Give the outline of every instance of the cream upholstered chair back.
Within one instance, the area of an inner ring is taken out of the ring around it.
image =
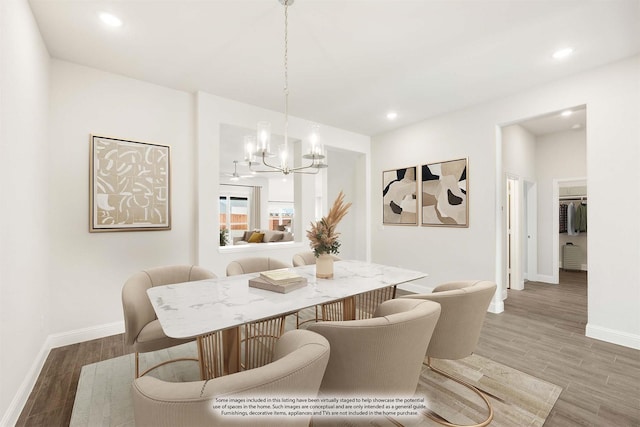
[[[231,276],[266,271],[290,267],[291,266],[274,258],[266,257],[248,257],[235,260],[231,262],[227,265],[226,272],[227,276]]]
[[[146,292],[150,287],[216,278],[215,274],[201,267],[192,265],[174,265],[147,269],[132,275],[125,283],[122,289],[122,300],[125,322],[125,343],[137,347],[140,352],[152,351],[167,347],[150,341],[143,342],[139,340],[141,331],[152,322],[157,321],[157,317]]]
[[[436,287],[431,294],[409,295],[403,298],[419,300],[427,300],[439,303],[442,310],[440,318],[431,338],[426,354],[427,358],[426,363],[432,371],[457,382],[477,394],[486,404],[488,412],[484,421],[475,425],[481,427],[488,425],[492,421],[494,413],[491,403],[481,390],[432,364],[432,358],[454,360],[464,358],[471,355],[475,351],[488,307],[497,287],[494,282],[486,281],[458,281],[446,283]],[[455,424],[446,423],[432,414],[426,412],[426,416],[437,423],[450,426]]]
[[[313,251],[306,251],[295,254],[292,258],[292,262],[294,267],[308,265],[315,265],[317,259]],[[336,262],[341,260],[338,256],[330,255]]]
[[[213,278],[217,275],[201,267],[190,265],[173,265],[147,269],[132,275],[124,284],[122,290],[122,301],[125,324],[125,343],[133,348],[135,355],[135,377],[139,377],[139,353],[150,352],[192,341],[192,339],[178,339],[167,337],[164,333],[146,292],[151,287]],[[142,375],[158,366],[168,362],[164,362],[146,370]]]
[[[329,395],[345,395],[349,394],[372,395],[378,394],[402,396],[413,395],[416,390],[426,350],[440,313],[440,304],[425,301],[402,299],[384,301],[376,310],[373,318],[360,320],[312,323],[307,329],[325,336],[331,345],[330,359],[320,390],[320,394]]]
[[[136,379],[132,385],[135,423],[138,427],[188,426],[193,427],[203,426],[254,425],[279,427],[284,426],[308,426],[311,417],[299,416],[282,419],[275,416],[269,416],[262,418],[222,416],[212,409],[216,398],[247,397],[316,397],[329,358],[330,348],[326,339],[319,335],[305,330],[292,330],[282,335],[276,344],[274,361],[262,367],[204,381],[180,383],[170,383],[148,376]]]
[[[442,284],[438,286],[429,294],[408,295],[403,298],[428,300],[438,302],[441,306],[442,311],[437,325],[430,342],[426,355],[433,358],[457,360],[468,356],[475,351],[487,310],[497,287],[494,282],[486,281],[459,281]]]

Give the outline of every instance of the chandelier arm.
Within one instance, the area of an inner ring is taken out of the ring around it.
[[[316,163],[314,160],[312,163],[308,165],[291,168],[289,168],[289,171],[293,172],[300,171],[305,169],[309,169],[312,168],[317,170],[315,171],[319,171],[319,169],[316,165]],[[314,174],[318,172],[312,172]]]
[[[291,168],[290,173],[303,174],[308,174],[315,175],[319,173],[320,169],[314,167],[315,171],[311,172],[304,171],[297,169],[292,169]]]
[[[285,170],[286,169],[279,166],[275,166],[270,164],[266,162],[266,159],[264,154],[262,154],[261,159],[262,157],[262,162],[264,166],[275,169],[279,171],[284,172]]]

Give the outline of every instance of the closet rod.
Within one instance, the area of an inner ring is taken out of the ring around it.
[[[560,200],[581,200],[587,200],[587,196],[560,196],[559,199]]]

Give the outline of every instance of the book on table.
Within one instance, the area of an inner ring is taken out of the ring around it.
[[[293,290],[298,289],[307,285],[307,279],[303,277],[296,281],[282,284],[275,284],[270,282],[266,280],[261,277],[256,277],[249,280],[249,287],[251,287],[271,291],[281,293],[287,293]]]
[[[281,269],[273,270],[261,272],[259,277],[264,280],[272,284],[278,285],[282,285],[301,282],[305,282],[306,284],[306,279],[295,272],[286,268]]]

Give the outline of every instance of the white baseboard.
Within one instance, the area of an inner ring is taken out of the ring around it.
[[[108,324],[71,331],[63,333],[49,335],[45,340],[30,369],[0,421],[0,426],[14,426],[18,419],[39,376],[51,349],[63,346],[122,333],[124,332],[124,322],[122,321]]]
[[[587,264],[581,264],[581,266],[580,270],[583,271],[588,271]],[[563,268],[563,262],[561,261],[559,261],[559,268]]]
[[[43,344],[26,376],[0,421],[0,426],[15,426],[40,373],[48,356],[50,348],[47,345],[48,338]]]
[[[73,344],[123,333],[124,331],[124,320],[103,325],[95,326],[57,334],[49,335],[47,339],[50,349]]]
[[[607,328],[588,324],[586,326],[586,336],[592,338],[627,347],[640,350],[640,335],[636,335]]]
[[[502,301],[497,302],[494,300],[492,300],[487,311],[491,313],[498,314],[504,312],[504,302]]]
[[[558,284],[558,282],[554,280],[554,277],[550,275],[542,275],[538,274],[535,278],[536,279],[529,279],[533,281],[546,283],[553,284]]]

